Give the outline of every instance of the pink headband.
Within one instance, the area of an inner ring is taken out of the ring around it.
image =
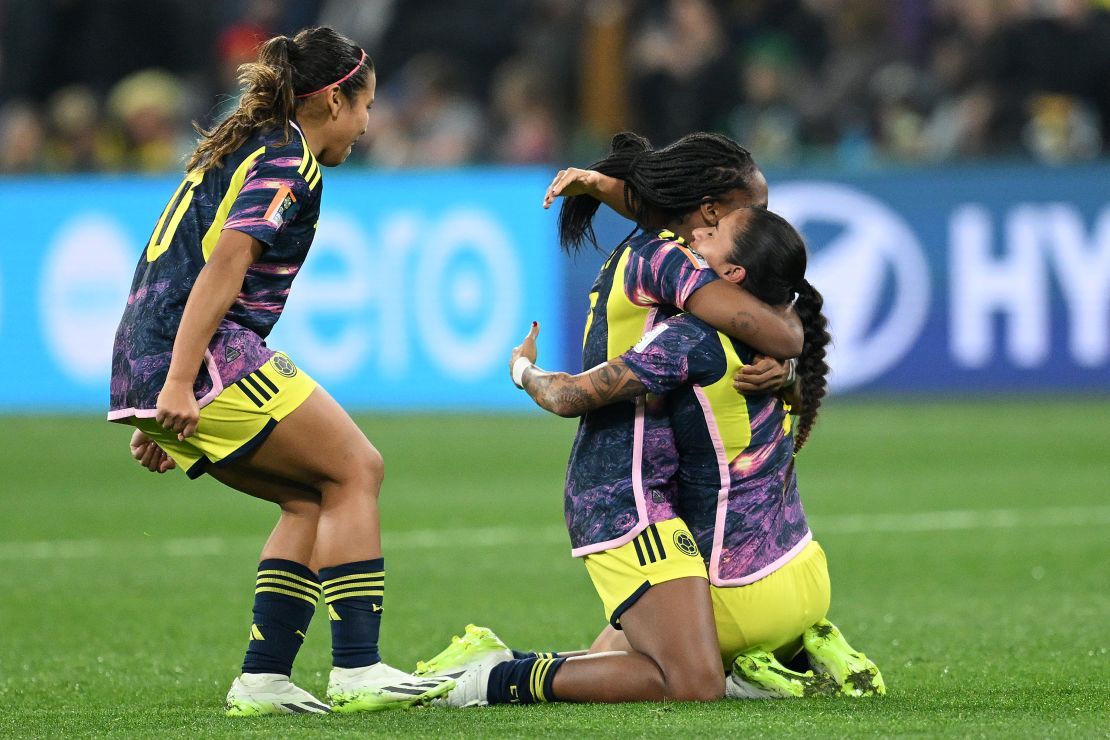
[[[325,91],[334,85],[338,85],[344,82],[356,73],[362,66],[366,58],[366,52],[362,49],[360,60],[352,70],[338,80],[312,92],[296,95],[295,98],[303,98],[310,97]]]

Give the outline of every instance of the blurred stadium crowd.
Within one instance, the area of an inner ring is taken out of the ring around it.
[[[315,24],[330,24],[365,46],[378,67],[378,101],[354,160],[377,167],[432,167],[476,163],[580,163],[597,157],[613,131],[632,127],[660,144],[697,129],[722,131],[749,146],[764,166],[827,165],[857,170],[889,163],[923,163],[993,157],[1069,162],[1098,157],[1110,146],[1110,0],[467,0],[461,3],[432,0],[99,0],[0,0],[0,172],[177,171],[193,142],[190,120],[208,124],[234,105],[236,66],[253,58],[260,39]]]

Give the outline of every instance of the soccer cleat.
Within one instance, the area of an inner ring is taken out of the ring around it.
[[[798,698],[810,696],[827,696],[835,694],[838,688],[829,678],[822,675],[815,675],[813,671],[802,673],[785,668],[769,651],[753,650],[738,655],[726,680],[726,697],[736,699],[755,699]]]
[[[488,705],[488,690],[490,674],[494,667],[512,659],[511,651],[506,658],[504,650],[488,650],[481,655],[473,656],[470,661],[445,674],[455,679],[455,687],[442,699],[438,699],[433,703],[458,708]]]
[[[426,661],[419,661],[414,672],[415,676],[437,676],[460,673],[468,666],[487,656],[494,655],[501,657],[499,662],[513,659],[513,652],[490,629],[468,624],[462,637],[454,636],[450,645],[434,657]]]
[[[837,627],[827,620],[822,620],[803,632],[803,645],[810,661],[817,672],[829,676],[839,686],[839,693],[846,696],[857,697],[886,694],[885,683],[876,664],[860,652],[851,647]]]
[[[307,692],[293,684],[288,676],[277,674],[256,674],[244,673],[235,679],[227,695],[225,703],[226,716],[241,717],[278,714],[329,713],[329,707]]]
[[[355,668],[332,667],[326,696],[333,712],[344,713],[378,711],[427,704],[433,699],[443,696],[455,686],[454,680],[446,677],[416,677],[380,662],[370,666]]]

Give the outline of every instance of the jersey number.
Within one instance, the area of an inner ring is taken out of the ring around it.
[[[203,172],[193,172],[187,174],[164,209],[147,245],[146,252],[147,262],[154,262],[167,250],[185,212],[189,206],[193,197],[193,192],[203,179]]]

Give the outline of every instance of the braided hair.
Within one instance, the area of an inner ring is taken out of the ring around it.
[[[706,198],[718,198],[735,189],[749,190],[758,168],[748,151],[727,137],[719,134],[702,132],[689,134],[661,149],[653,149],[648,139],[631,132],[622,132],[613,137],[610,154],[588,167],[625,182],[624,195],[626,207],[638,224],[661,225],[679,219],[699,207]],[[591,221],[600,204],[591,196],[579,195],[563,199],[559,218],[559,238],[564,250],[573,253],[582,248],[587,241],[598,246]]]
[[[801,408],[794,438],[795,452],[799,451],[807,441],[822,400],[826,394],[828,366],[825,360],[831,338],[827,329],[828,323],[822,311],[824,298],[805,277],[807,258],[804,242],[799,233],[781,216],[760,207],[750,207],[751,215],[744,230],[735,236],[729,261],[746,269],[743,287],[756,298],[770,305],[782,305],[794,300],[794,307],[803,325],[803,349],[797,360],[797,376],[801,386]]]

